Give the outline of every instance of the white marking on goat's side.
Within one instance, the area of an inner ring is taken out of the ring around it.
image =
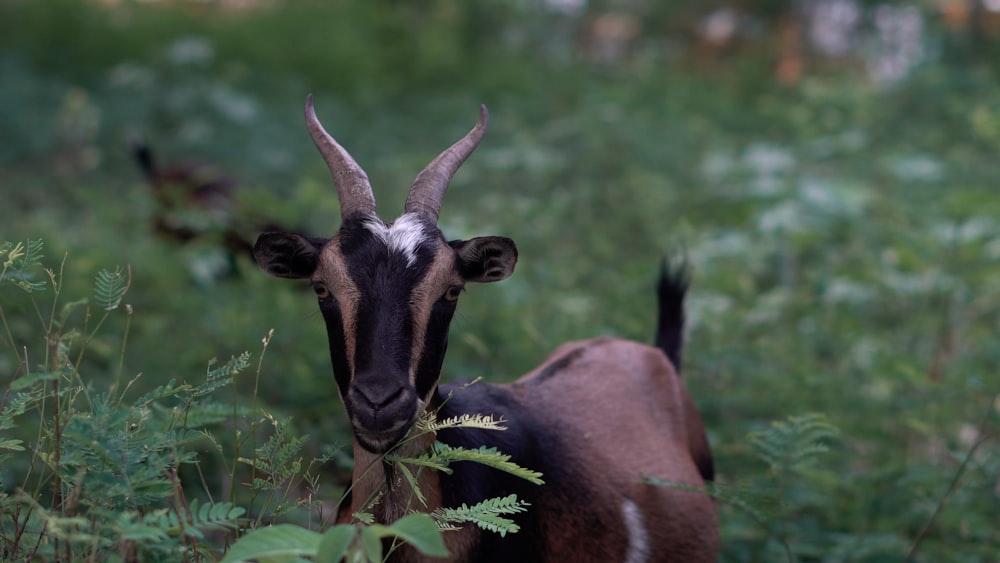
[[[380,220],[374,217],[365,220],[364,225],[369,231],[385,243],[390,252],[400,252],[406,258],[408,267],[413,266],[416,260],[416,252],[418,248],[427,238],[424,225],[417,214],[409,213],[400,216],[391,225],[387,226]]]
[[[649,538],[641,510],[637,504],[629,499],[625,499],[622,506],[624,524],[628,534],[628,545],[624,561],[626,563],[645,563],[649,558]]]

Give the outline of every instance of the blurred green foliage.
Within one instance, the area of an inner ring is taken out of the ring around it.
[[[301,125],[302,101],[312,91],[321,120],[370,173],[384,218],[398,212],[415,172],[474,123],[479,102],[491,108],[491,131],[453,183],[442,213],[442,229],[453,238],[499,233],[516,239],[522,256],[516,275],[504,284],[469,289],[456,319],[444,378],[514,379],[565,340],[611,333],[647,342],[654,328],[653,282],[661,255],[683,247],[694,267],[686,379],[703,412],[722,483],[738,486],[766,474],[747,437],[775,421],[819,411],[840,430],[838,441],[782,495],[789,546],[801,560],[902,560],[917,541],[916,561],[993,561],[1000,550],[1000,448],[998,444],[1000,291],[1000,111],[995,34],[950,31],[932,6],[922,6],[927,57],[892,84],[870,79],[859,56],[825,57],[803,48],[805,70],[790,82],[777,79],[774,66],[789,54],[776,37],[797,4],[752,1],[738,6],[756,27],[736,41],[719,47],[698,38],[700,21],[727,3],[567,2],[346,1],[333,3],[99,2],[52,0],[0,3],[0,241],[44,237],[50,261],[69,253],[66,294],[85,294],[99,269],[127,263],[132,275],[128,304],[136,310],[123,372],[151,386],[201,377],[205,357],[231,357],[275,329],[259,395],[315,439],[306,448],[349,442],[329,367],[324,329],[308,291],[259,274],[247,255],[235,255],[235,274],[219,276],[220,247],[211,237],[181,245],[158,237],[151,226],[158,204],[129,155],[129,140],[144,138],[165,163],[191,158],[210,163],[243,181],[232,211],[324,235],[335,231],[338,212],[329,177]],[[746,514],[722,505],[723,561],[766,561],[784,553]],[[10,351],[32,340],[36,312],[16,291],[0,288],[11,331],[0,348],[0,375],[9,378],[19,363]],[[600,21],[611,14],[622,30],[639,20],[624,52],[598,56]],[[116,373],[119,347],[97,340],[89,346],[90,373]]]

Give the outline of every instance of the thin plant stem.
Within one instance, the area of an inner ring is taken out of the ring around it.
[[[993,400],[988,402],[988,407],[977,426],[980,431],[980,435],[970,447],[961,463],[956,470],[948,487],[937,503],[934,510],[922,527],[915,538],[905,560],[908,562],[913,561],[923,540],[927,535],[938,516],[943,510],[946,502],[957,489],[961,479],[980,446],[992,439],[992,435],[982,430],[994,409],[995,396]]]
[[[126,320],[123,334],[121,347],[119,356],[119,360],[114,379],[109,391],[109,396],[119,389],[123,375],[125,359],[128,341],[133,313],[133,309],[131,305],[125,304],[126,314]],[[124,396],[124,392],[119,398],[119,404]]]

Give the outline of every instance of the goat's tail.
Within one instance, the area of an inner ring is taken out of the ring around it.
[[[668,258],[664,259],[657,289],[659,308],[655,345],[662,350],[673,366],[677,374],[681,374],[684,340],[684,326],[685,322],[684,299],[690,282],[690,271],[685,257],[682,253],[678,258],[672,260]],[[715,477],[714,461],[699,413],[688,390],[682,386],[682,392],[687,432],[687,439],[689,450],[702,478],[707,482],[713,481]]]
[[[673,365],[675,370],[680,373],[682,369],[685,315],[684,308],[684,300],[689,284],[689,270],[686,259],[682,255],[679,259],[673,260],[666,258],[662,262],[660,277],[657,288],[658,302],[658,318],[655,345],[662,350]]]

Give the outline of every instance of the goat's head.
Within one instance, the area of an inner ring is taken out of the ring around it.
[[[263,233],[257,240],[253,253],[262,270],[282,278],[308,278],[314,287],[327,328],[334,375],[358,444],[370,452],[382,453],[400,441],[427,405],[436,387],[447,345],[449,326],[460,294],[466,282],[495,282],[510,276],[517,260],[516,246],[505,237],[480,237],[465,241],[446,241],[437,225],[442,199],[454,173],[477,146],[486,130],[488,114],[483,105],[477,125],[463,138],[432,161],[414,180],[402,215],[388,224],[377,216],[374,196],[366,173],[324,129],[315,115],[310,95],[305,108],[307,128],[330,169],[341,205],[341,227],[333,238],[314,238],[292,233]]]

